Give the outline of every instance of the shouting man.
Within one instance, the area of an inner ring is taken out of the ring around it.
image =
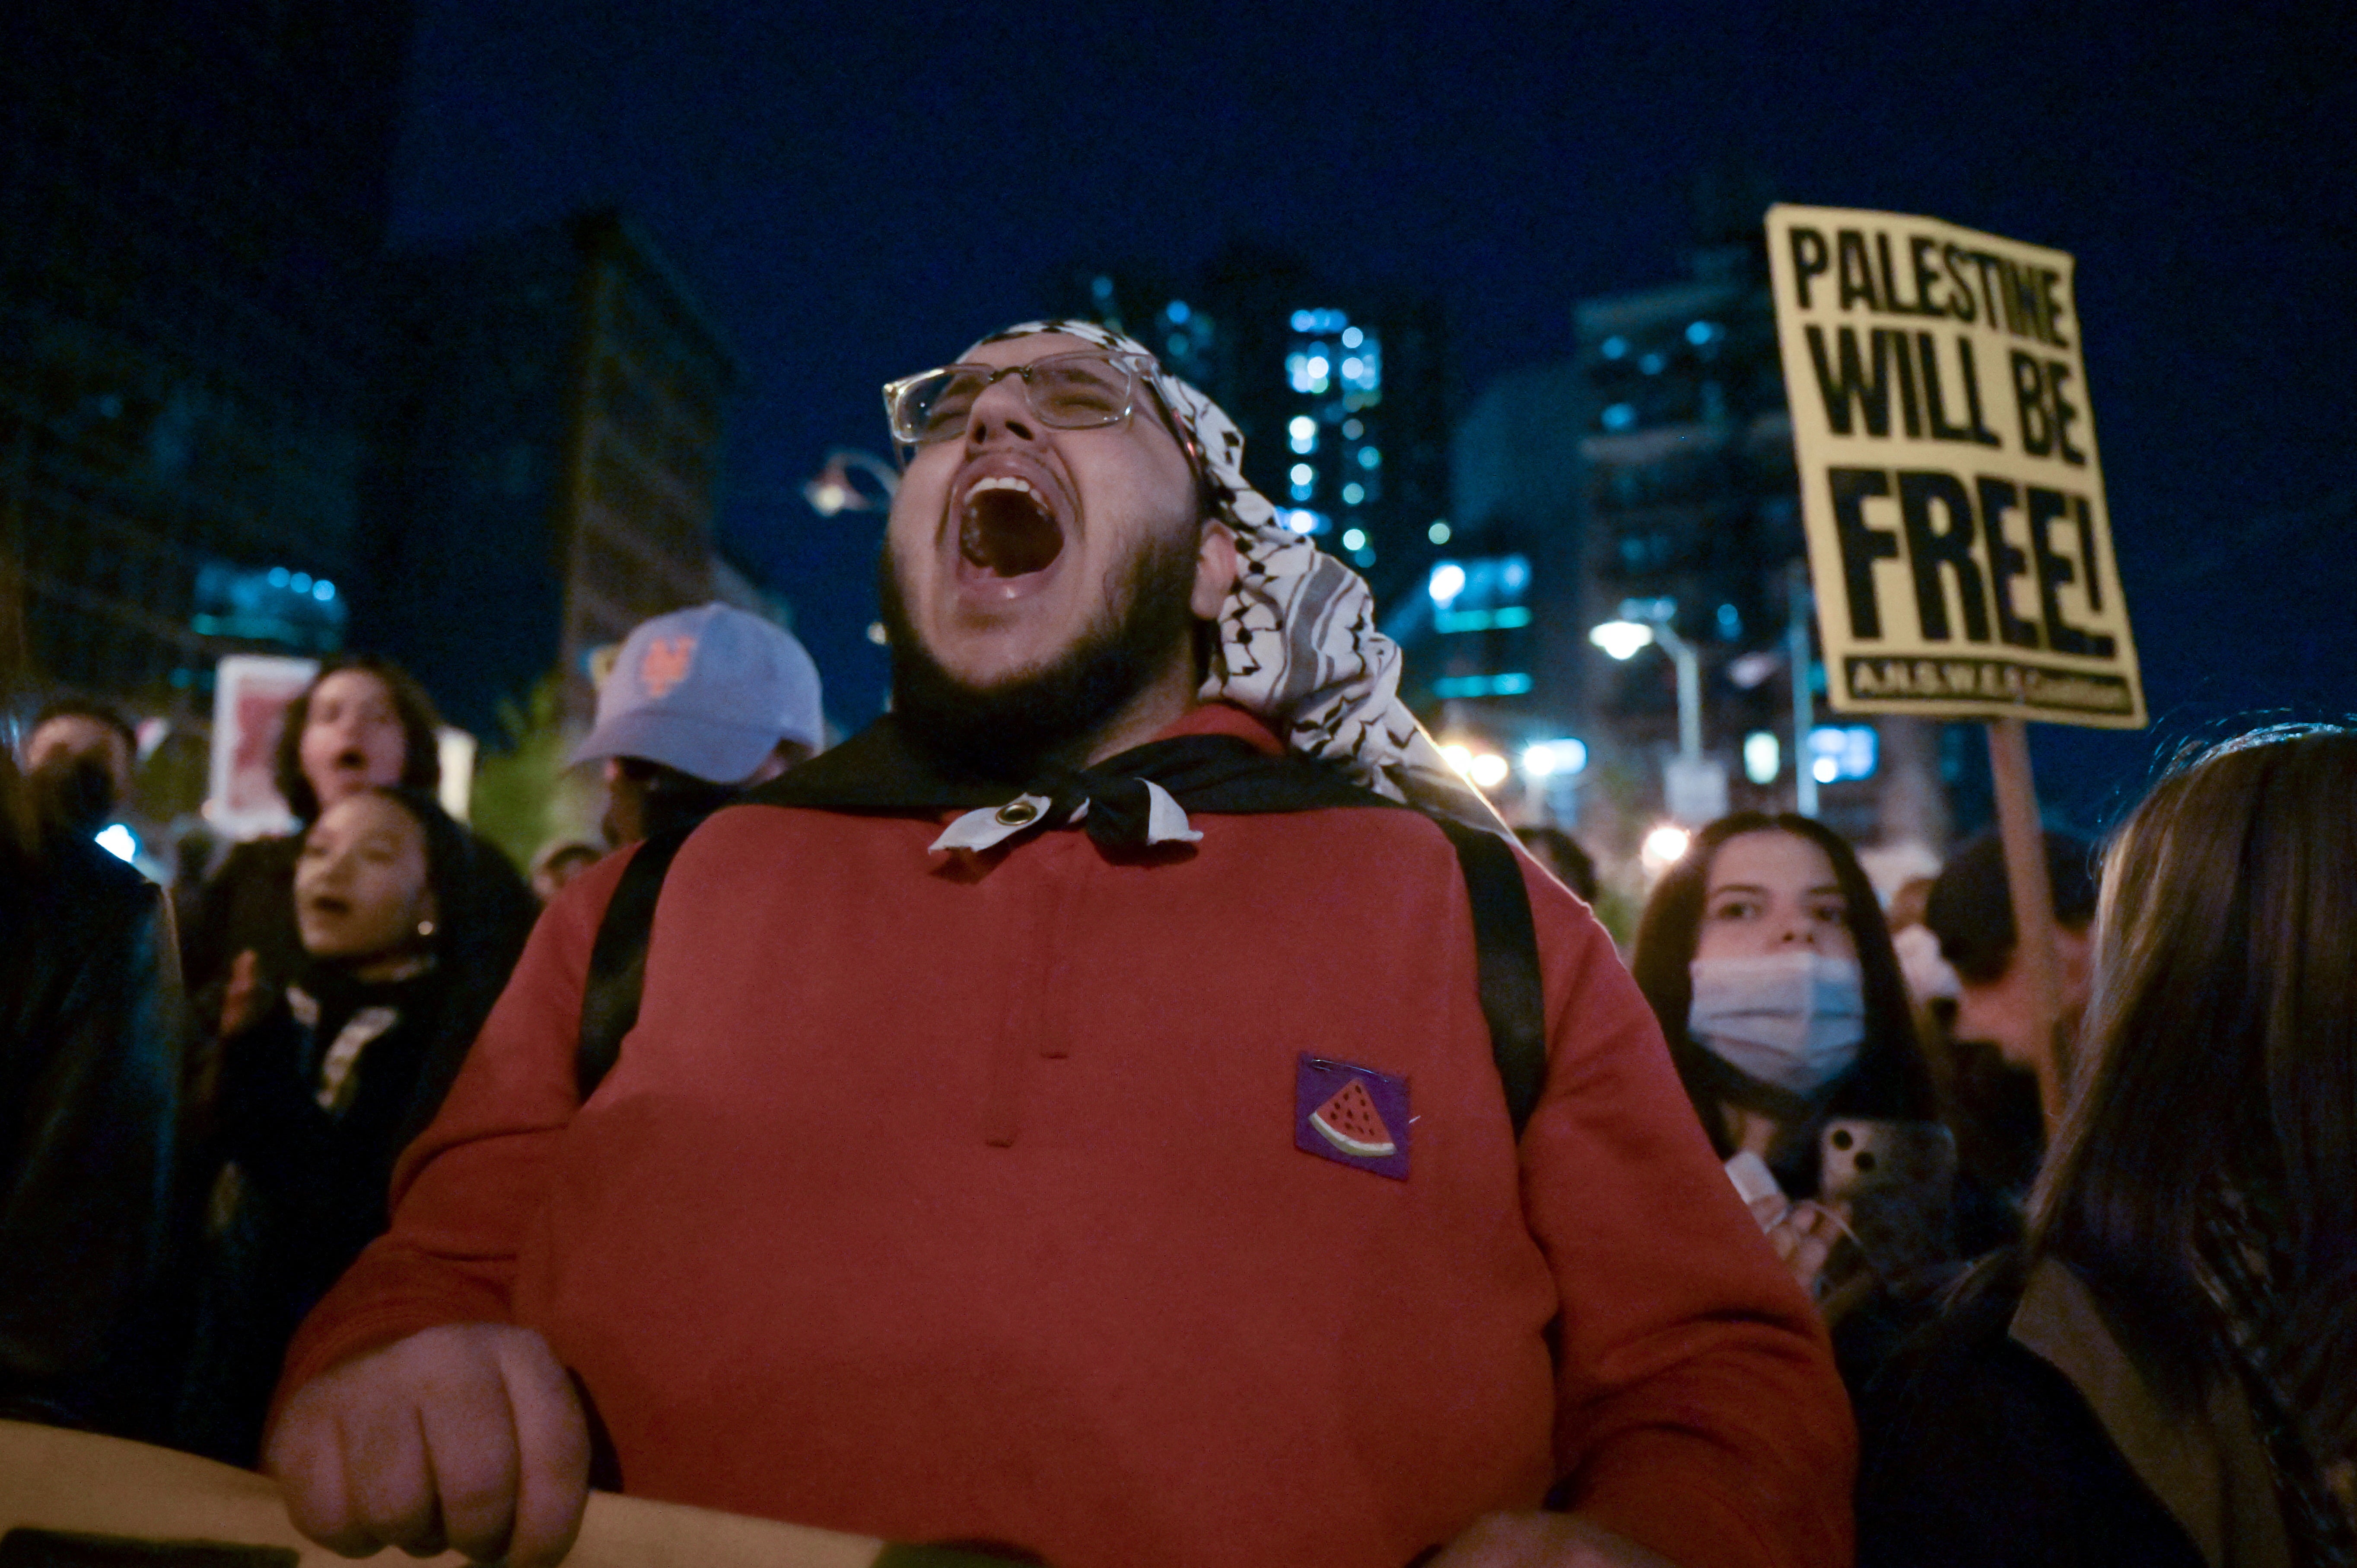
[[[1716,1165],[1645,1004],[1587,910],[1512,850],[1394,696],[1399,665],[1357,577],[1282,526],[1241,475],[1234,426],[1127,338],[1067,321],[1018,327],[887,392],[896,437],[912,452],[889,519],[883,587],[896,697],[888,719],[677,837],[613,857],[557,897],[438,1120],[403,1162],[393,1225],[314,1315],[292,1350],[270,1458],[304,1530],[350,1552],[388,1543],[545,1564],[570,1542],[587,1485],[910,1541],[987,1542],[1068,1568],[1191,1564],[1837,1564],[1846,1561],[1853,1434],[1820,1329]]]

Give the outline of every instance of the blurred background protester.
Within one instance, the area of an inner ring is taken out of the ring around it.
[[[176,1138],[184,1019],[169,906],[161,891],[79,831],[85,817],[45,815],[14,758],[0,746],[0,1418],[62,1423],[138,1436],[155,1436],[164,1356],[162,1296],[172,1236]],[[20,646],[13,579],[0,561],[0,705],[13,694]],[[111,779],[113,729],[107,720],[60,725],[56,715],[36,728],[42,775],[62,734],[93,741]]]
[[[1581,845],[1568,834],[1554,826],[1526,826],[1514,829],[1517,838],[1537,861],[1568,889],[1591,907],[1597,901],[1598,880],[1594,860]]]
[[[1956,982],[1941,1073],[1945,1114],[1958,1139],[1960,1164],[1981,1186],[2017,1203],[2026,1197],[2046,1141],[2035,1068],[2039,1011],[2024,964],[2015,962],[2017,939],[2002,843],[1992,831],[1966,842],[1945,865],[1926,897],[1923,918]],[[2091,936],[2097,899],[2094,844],[2072,835],[2049,830],[2043,838],[2055,919],[2061,1010],[2051,1043],[2061,1080],[2066,1082],[2090,995]]]
[[[1935,877],[1916,876],[1902,884],[1893,895],[1885,914],[1910,1001],[1916,1009],[1919,1034],[1930,1047],[1932,1024],[1943,1039],[1952,1027],[1961,982],[1943,954],[1938,938],[1926,922],[1926,913]]]
[[[122,713],[106,704],[76,698],[60,698],[45,704],[37,714],[24,742],[24,766],[43,829],[92,839],[114,817],[129,795],[138,748],[136,733]]]
[[[431,794],[439,783],[438,718],[433,702],[412,677],[389,660],[364,654],[332,657],[287,710],[275,749],[276,786],[296,818],[307,828],[328,808],[362,789],[396,784]],[[182,940],[188,983],[200,1015],[216,1021],[240,954],[252,952],[254,982],[272,993],[293,976],[305,959],[294,920],[293,880],[300,834],[259,838],[234,847],[183,918]],[[520,874],[492,844],[478,837],[468,873],[482,881],[473,898],[486,912],[474,937],[511,954],[518,951],[538,908]]]
[[[814,664],[799,641],[784,629],[755,615],[717,602],[651,618],[630,631],[598,693],[596,725],[571,758],[575,765],[602,759],[609,797],[602,829],[613,847],[692,826],[743,792],[813,754],[823,745],[820,680]]]
[[[1868,1436],[1861,1490],[1862,1563],[2190,1568],[2220,1564],[2343,1565],[2357,1562],[2357,730],[2305,725],[2261,731],[2204,753],[2163,781],[2123,826],[2105,862],[2089,1014],[2072,1100],[2040,1179],[2027,1248],[1981,1266],[1933,1331],[1896,1357],[1863,1407]]]
[[[604,852],[596,846],[579,840],[560,840],[544,847],[534,858],[529,875],[532,889],[538,901],[544,907],[568,882],[602,858]]]
[[[502,909],[486,907],[479,857],[493,853],[447,815],[429,792],[406,786],[366,786],[330,803],[299,839],[289,903],[303,957],[285,983],[265,989],[253,959],[242,959],[223,1022],[208,1241],[199,1283],[194,1340],[180,1392],[175,1442],[231,1464],[254,1464],[266,1405],[286,1344],[303,1316],[368,1241],[386,1228],[392,1167],[400,1151],[437,1109],[513,961]]]
[[[1880,907],[1853,850],[1833,831],[1799,815],[1741,812],[1708,824],[1655,886],[1640,925],[1631,970],[1660,1020],[1697,1116],[1772,1242],[1834,1326],[1837,1357],[1853,1389],[1956,1273],[1953,1140],[1937,1121],[1937,1098]]]

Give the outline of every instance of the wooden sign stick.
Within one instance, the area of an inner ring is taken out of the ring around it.
[[[28,1563],[57,1561],[60,1554],[30,1531],[104,1538],[132,1550],[110,1554],[103,1541],[70,1556],[77,1562],[139,1562],[146,1568],[172,1568],[170,1546],[203,1542],[246,1549],[256,1568],[340,1568],[345,1560],[299,1535],[291,1525],[277,1486],[265,1477],[175,1451],[70,1430],[0,1421],[0,1557]],[[1001,1561],[944,1548],[919,1547],[595,1491],[565,1568],[988,1568]],[[474,1568],[455,1552],[428,1560],[428,1568]],[[404,1555],[379,1553],[387,1563],[410,1563]]]
[[[1987,727],[1993,779],[2016,935],[2012,962],[2025,965],[2024,977],[2038,1014],[2034,1063],[2049,1143],[2053,1139],[2063,1107],[2063,1087],[2057,1041],[2061,1011],[2055,919],[2043,832],[2031,770],[2025,721],[2016,716],[1991,720]]]

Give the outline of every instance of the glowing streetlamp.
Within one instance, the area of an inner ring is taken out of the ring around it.
[[[820,473],[802,487],[802,494],[812,507],[823,516],[832,517],[845,511],[870,511],[881,510],[877,499],[855,482],[850,469],[856,468],[870,476],[882,489],[884,505],[888,507],[899,481],[898,472],[882,459],[860,450],[838,448],[830,452]]]
[[[1684,856],[1692,843],[1692,835],[1686,829],[1665,822],[1651,830],[1643,840],[1641,852],[1643,864],[1651,874],[1656,876]]]
[[[1698,659],[1693,648],[1675,633],[1662,605],[1648,607],[1645,619],[1626,618],[1633,604],[1623,606],[1623,618],[1603,623],[1591,630],[1590,641],[1616,660],[1625,661],[1645,647],[1658,643],[1676,663],[1681,757],[1691,762],[1701,757],[1701,721]]]

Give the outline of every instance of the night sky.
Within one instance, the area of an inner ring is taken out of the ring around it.
[[[2338,7],[1994,6],[1910,7],[1907,21],[1861,21],[1834,4],[1551,7],[1514,5],[595,5],[556,0],[422,0],[396,185],[395,243],[431,243],[614,200],[680,265],[741,356],[747,382],[732,412],[722,524],[726,543],[791,598],[839,719],[862,724],[880,702],[883,658],[866,640],[877,522],[815,517],[798,491],[834,446],[887,449],[877,388],[1036,309],[1051,272],[1077,261],[1147,261],[1182,277],[1232,239],[1279,243],[1341,279],[1422,285],[1448,302],[1465,392],[1512,369],[1568,356],[1576,299],[1680,278],[1694,171],[1731,156],[1757,166],[1782,200],[1918,212],[2072,252],[2114,528],[2157,729],[2135,736],[2036,725],[2036,758],[2050,816],[2092,826],[2139,790],[2156,752],[2242,714],[2357,712],[2357,470],[2349,427],[2357,332],[2357,32]]]

